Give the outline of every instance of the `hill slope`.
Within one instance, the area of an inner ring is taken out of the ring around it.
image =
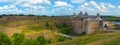
[[[49,45],[120,45],[120,33],[107,33],[103,34],[97,34],[87,35],[76,37],[72,40],[65,41],[63,42],[59,42],[51,44]]]

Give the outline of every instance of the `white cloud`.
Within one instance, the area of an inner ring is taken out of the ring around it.
[[[58,8],[54,8],[51,10],[51,14],[54,15],[68,15],[73,14],[73,9],[71,8],[64,7],[60,7]],[[57,13],[56,14],[56,12],[57,12]]]
[[[71,0],[71,2],[76,3],[82,3],[86,0]]]
[[[101,9],[105,10],[109,9],[103,4],[100,5]]]
[[[0,10],[4,10],[15,9],[17,7],[13,5],[5,5],[1,7],[0,6]]]
[[[46,5],[47,3],[48,5],[51,4],[50,0],[19,0],[21,1],[15,0],[6,0],[6,2],[11,2],[11,4],[5,5],[0,7],[0,13],[2,14],[6,13],[4,14],[20,14],[18,13],[27,14],[47,14],[48,12],[48,10],[43,6],[39,6],[42,4]],[[15,5],[20,6],[24,9],[22,9],[18,7],[16,7],[17,6]],[[4,0],[3,2],[5,2]],[[12,2],[13,2],[13,3],[12,4]]]
[[[120,6],[117,7],[120,8]]]
[[[90,5],[86,2],[83,4],[86,6]]]
[[[108,6],[108,7],[113,8],[115,8],[115,6],[109,3]]]
[[[26,0],[27,3],[34,4],[50,4],[51,3],[50,0]]]
[[[98,13],[107,14],[111,14],[111,12],[115,11],[115,6],[109,3],[105,3],[101,2],[102,3],[97,3],[94,1],[89,1],[91,2],[87,2],[81,3],[83,4],[79,6],[76,10],[83,11],[83,12],[87,11],[88,13],[91,12],[90,14],[94,14],[100,12]],[[120,7],[119,6],[119,8],[120,8]]]
[[[48,11],[45,7],[41,6],[33,6],[28,8],[27,9],[26,7],[24,11],[29,14],[39,14],[44,15],[48,14]]]
[[[67,2],[60,1],[56,1],[54,7],[75,7],[73,6],[72,5],[67,3]]]
[[[0,0],[0,2],[8,2],[16,5],[19,4],[17,5],[21,4],[25,4],[23,3],[30,4],[51,4],[51,1],[49,0]]]
[[[107,8],[103,5],[101,5],[101,6],[96,3],[97,2],[91,1],[90,3],[94,6],[96,6],[94,7],[103,12],[107,12],[106,11]]]
[[[3,14],[7,14],[5,13],[10,14],[15,14],[24,13],[24,11],[20,10],[14,5],[3,5],[5,6],[1,6],[0,9],[0,13]]]
[[[32,7],[32,5],[28,4],[23,4],[20,6],[25,7]]]
[[[7,2],[9,0],[0,0],[0,2]]]

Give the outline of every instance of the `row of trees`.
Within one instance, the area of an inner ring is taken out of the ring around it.
[[[15,33],[11,39],[5,34],[0,32],[0,45],[46,45],[52,43],[53,43],[51,39],[46,39],[42,36],[39,36],[35,39],[26,39],[24,38],[24,34],[21,34]],[[56,39],[57,42],[60,42],[65,40],[65,38],[63,37],[57,36]]]
[[[115,17],[117,16],[101,16],[102,18],[110,21],[116,21],[120,22],[120,16]]]

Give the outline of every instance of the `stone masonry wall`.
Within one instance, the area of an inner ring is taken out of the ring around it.
[[[73,30],[75,33],[79,35],[80,33],[81,35],[83,31],[82,26],[82,20],[73,20],[73,24],[74,30]]]
[[[86,34],[90,34],[90,33],[94,32],[94,31],[99,29],[99,23],[101,22],[94,20],[88,20],[87,23],[86,27],[87,25],[86,30]]]

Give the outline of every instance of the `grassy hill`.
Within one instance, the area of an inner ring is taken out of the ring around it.
[[[96,32],[92,33],[94,34],[80,36],[76,37],[71,40],[68,40],[63,42],[59,42],[51,44],[49,45],[120,45],[120,31],[119,33],[111,32],[113,33],[105,31],[98,32],[100,31]],[[102,33],[103,32],[105,33]]]

